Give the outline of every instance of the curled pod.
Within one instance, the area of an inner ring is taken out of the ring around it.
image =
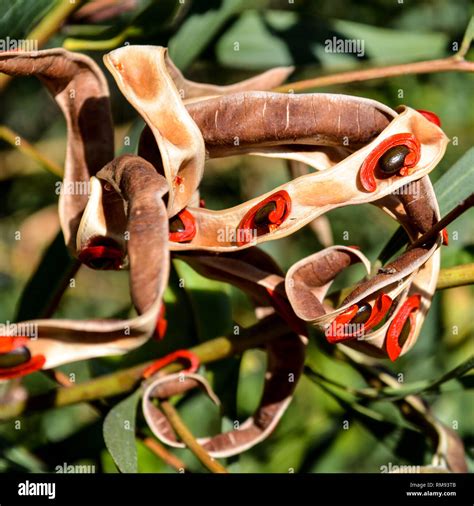
[[[169,240],[175,242],[183,243],[184,242],[189,242],[193,239],[196,234],[196,229],[195,220],[192,214],[188,210],[184,209],[180,212],[169,221]]]
[[[374,192],[377,187],[376,179],[382,179],[396,175],[401,176],[407,176],[411,174],[410,170],[416,166],[420,159],[420,155],[421,145],[417,138],[411,133],[403,133],[393,135],[385,139],[377,145],[367,157],[363,163],[360,170],[360,180],[364,189],[369,192]]]
[[[289,195],[285,190],[281,190],[266,198],[260,203],[249,210],[242,219],[237,229],[237,245],[241,246],[250,242],[258,236],[266,234],[275,230],[287,219],[291,211],[291,199]]]

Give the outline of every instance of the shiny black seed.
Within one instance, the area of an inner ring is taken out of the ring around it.
[[[169,229],[171,233],[176,233],[183,232],[185,231],[185,227],[183,221],[178,217],[176,217],[171,220],[169,225]]]
[[[7,353],[0,354],[0,368],[10,368],[21,365],[28,362],[31,358],[31,355],[27,347],[23,346],[24,347],[19,347]]]
[[[386,151],[379,161],[379,166],[382,173],[386,175],[390,175],[394,174],[400,170],[404,165],[406,156],[408,155],[410,151],[408,147],[404,145],[398,145],[400,146],[395,146]]]
[[[361,303],[359,304],[358,305],[358,310],[357,312],[351,320],[350,323],[353,324],[362,324],[368,321],[371,315],[372,309],[371,305],[367,303]]]
[[[400,347],[404,345],[408,338],[410,334],[411,330],[411,323],[410,318],[407,318],[405,322],[398,338],[398,342]]]
[[[274,201],[270,201],[259,209],[256,213],[254,217],[254,221],[255,225],[260,226],[265,225],[269,223],[268,216],[270,213],[276,210],[276,204]]]

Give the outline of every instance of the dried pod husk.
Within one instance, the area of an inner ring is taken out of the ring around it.
[[[167,48],[157,46],[157,49],[163,52],[167,70],[175,85],[184,101],[187,102],[206,99],[212,97],[246,91],[261,90],[269,90],[283,83],[294,70],[293,66],[283,67],[276,67],[245,80],[232,84],[223,86],[192,81],[184,77],[181,72],[176,66],[170,57]]]
[[[444,154],[447,142],[447,138],[439,128],[414,110],[405,108],[380,134],[377,138],[334,165],[314,173],[307,174],[277,188],[273,191],[232,208],[220,211],[198,208],[188,208],[195,218],[197,231],[193,240],[185,244],[171,244],[171,250],[181,250],[202,249],[221,252],[232,251],[289,235],[328,211],[346,205],[354,205],[376,201],[396,191],[401,187],[417,180],[431,172]],[[407,176],[395,175],[378,181],[376,189],[372,192],[368,192],[360,185],[360,169],[364,161],[381,141],[399,132],[406,132],[415,136],[420,144],[420,159],[416,167]],[[283,191],[287,194],[291,203],[291,212],[283,222],[265,234],[254,234],[251,241],[240,241],[239,237],[247,232],[239,229],[242,219],[253,209],[258,209],[260,203]]]
[[[304,360],[303,344],[292,333],[277,339],[267,350],[268,356],[268,364],[265,383],[261,401],[256,413],[242,424],[238,429],[205,438],[199,438],[198,441],[213,458],[223,458],[242,453],[267,438],[275,428],[291,400],[294,388],[301,373]],[[166,398],[170,395],[181,394],[193,386],[204,385],[204,389],[216,404],[216,398],[207,382],[201,377],[194,375],[184,374],[184,382],[181,374],[153,378],[146,387],[143,398],[143,409],[145,417],[150,428],[153,432],[163,443],[180,448],[181,444],[176,441],[176,437],[166,419],[161,412],[151,401],[152,396],[162,396]],[[293,382],[288,381],[288,377],[295,377]],[[159,392],[164,385],[168,387],[164,391]]]
[[[155,163],[155,168],[164,175],[169,184],[168,207],[169,217],[173,216],[187,205],[201,181],[205,158],[204,143],[199,130],[187,111],[167,67],[164,48],[152,46],[125,46],[106,55],[104,61],[124,96],[137,110],[151,129],[160,154]]]
[[[285,320],[286,324],[293,332],[284,334],[280,337],[271,340],[264,346],[268,357],[263,394],[255,414],[235,430],[200,441],[213,457],[225,457],[240,453],[253,446],[269,436],[286,410],[303,369],[304,361],[304,348],[307,340],[305,326],[293,313],[288,303],[284,289],[284,274],[270,256],[257,248],[250,248],[234,253],[217,255],[211,252],[188,252],[175,255],[175,257],[186,262],[199,273],[209,278],[230,283],[247,293],[257,307],[273,308]],[[156,436],[160,437],[161,428],[155,422],[150,425]],[[164,443],[168,442],[165,438],[161,438]],[[293,381],[287,381],[290,376]]]
[[[114,195],[111,201],[119,201],[124,211],[129,238],[126,242],[126,253],[129,260],[131,297],[139,316],[123,320],[34,320],[20,323],[26,327],[37,329],[37,338],[31,339],[25,344],[32,356],[40,355],[45,358],[42,368],[47,369],[63,364],[93,357],[121,354],[125,353],[143,344],[153,334],[162,304],[162,296],[168,282],[169,264],[169,250],[163,238],[168,236],[168,218],[163,198],[169,188],[166,182],[147,161],[132,155],[125,155],[114,160],[97,173],[98,188],[109,185],[107,192]],[[105,228],[104,237],[110,234]],[[92,222],[93,216],[86,214]]]
[[[0,52],[0,72],[15,76],[34,76],[40,79],[54,98],[65,116],[67,127],[67,144],[63,183],[66,189],[72,186],[76,188],[86,188],[90,178],[114,157],[114,140],[108,86],[105,78],[97,64],[87,56],[60,49],[48,49],[31,52]],[[76,235],[83,210],[87,203],[88,193],[83,191],[62,191],[59,198],[59,207],[60,221],[66,243],[74,252]]]
[[[428,244],[421,247],[409,248],[372,277],[358,284],[337,309],[328,311],[322,304],[326,292],[334,278],[349,262],[339,264],[332,248],[328,248],[297,263],[287,272],[286,289],[292,308],[299,317],[323,329],[331,342],[341,342],[371,355],[382,357],[388,355],[393,360],[410,349],[415,344],[435,290],[439,269],[439,249],[442,239],[440,235]],[[391,195],[375,203],[402,223],[412,241],[430,229],[439,219],[439,211],[433,189],[428,177],[424,177],[418,183],[421,193],[415,197],[409,194]],[[358,310],[367,305],[372,307],[371,317],[365,322],[356,322]],[[412,312],[407,312],[407,304],[417,299],[418,305]],[[372,330],[380,324],[379,328]]]

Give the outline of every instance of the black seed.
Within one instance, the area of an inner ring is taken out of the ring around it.
[[[101,258],[90,259],[87,263],[88,266],[93,269],[98,270],[112,270],[116,268],[117,260],[118,259],[114,258],[100,257]]]
[[[176,217],[171,220],[169,225],[169,229],[171,233],[176,233],[183,232],[185,231],[185,227],[183,222],[182,221],[179,217]]]
[[[31,358],[31,355],[27,347],[23,346],[24,347],[19,347],[7,353],[0,354],[0,368],[10,368],[21,365],[28,362]]]
[[[382,173],[386,175],[390,175],[394,174],[400,170],[404,165],[406,156],[408,155],[410,151],[408,147],[404,145],[398,145],[400,146],[395,146],[386,151],[379,161],[379,166]]]
[[[265,225],[269,223],[268,215],[272,212],[276,210],[276,202],[272,201],[266,204],[259,209],[256,213],[254,217],[254,221],[255,225],[260,226]]]
[[[411,323],[410,318],[407,318],[405,322],[398,338],[398,342],[400,347],[404,345],[408,338],[410,334],[411,330]]]
[[[372,308],[370,304],[366,303],[359,303],[358,306],[358,310],[357,312],[351,320],[350,323],[353,324],[362,324],[368,321],[370,317],[372,312]]]

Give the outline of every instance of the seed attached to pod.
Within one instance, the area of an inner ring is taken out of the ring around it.
[[[402,351],[403,346],[409,338],[416,322],[415,317],[415,313],[419,310],[421,303],[421,298],[420,294],[413,294],[406,299],[392,321],[387,332],[386,343],[387,354],[392,361],[394,361],[398,358]]]
[[[359,303],[357,312],[353,318],[350,321],[351,324],[361,324],[366,323],[369,319],[371,315],[372,311],[372,306],[368,303]]]
[[[349,307],[346,311],[338,315],[328,327],[325,334],[329,342],[334,344],[340,342],[353,339],[367,333],[381,322],[389,310],[392,304],[392,300],[390,296],[384,293],[380,293],[372,305],[367,302],[362,301]],[[360,325],[360,328],[353,329],[352,325]]]
[[[124,253],[118,244],[112,239],[107,237],[98,236],[91,238],[86,247],[82,249],[78,256],[79,261],[85,264],[89,267],[96,270],[118,270],[122,264],[124,257]]]
[[[383,175],[392,175],[397,173],[404,165],[406,156],[408,155],[410,151],[408,147],[404,145],[398,145],[400,146],[395,146],[386,151],[379,161],[379,168]]]
[[[269,222],[269,214],[277,209],[276,202],[272,201],[266,204],[259,209],[256,213],[254,217],[254,221],[255,225],[260,226],[267,225]]]
[[[255,239],[255,235],[260,236],[276,230],[288,217],[291,211],[292,204],[290,196],[285,190],[281,190],[268,197],[247,212],[237,228],[237,245],[241,246],[250,242]]]
[[[184,232],[185,230],[185,226],[181,219],[177,216],[170,221],[169,225],[169,229],[170,233],[177,233]]]
[[[28,362],[31,360],[31,354],[26,346],[22,346],[14,349],[7,353],[0,354],[0,368],[5,368],[5,369],[19,366]]]
[[[410,175],[414,170],[420,159],[421,153],[421,145],[418,139],[410,133],[395,134],[385,139],[369,153],[361,166],[359,174],[361,186],[368,192],[374,192],[377,188],[377,183],[376,176],[386,177],[396,175],[400,177],[404,177]]]
[[[191,241],[195,237],[196,233],[196,226],[194,216],[186,209],[184,209],[175,216],[170,220],[169,225],[169,240],[173,242],[183,243]]]

